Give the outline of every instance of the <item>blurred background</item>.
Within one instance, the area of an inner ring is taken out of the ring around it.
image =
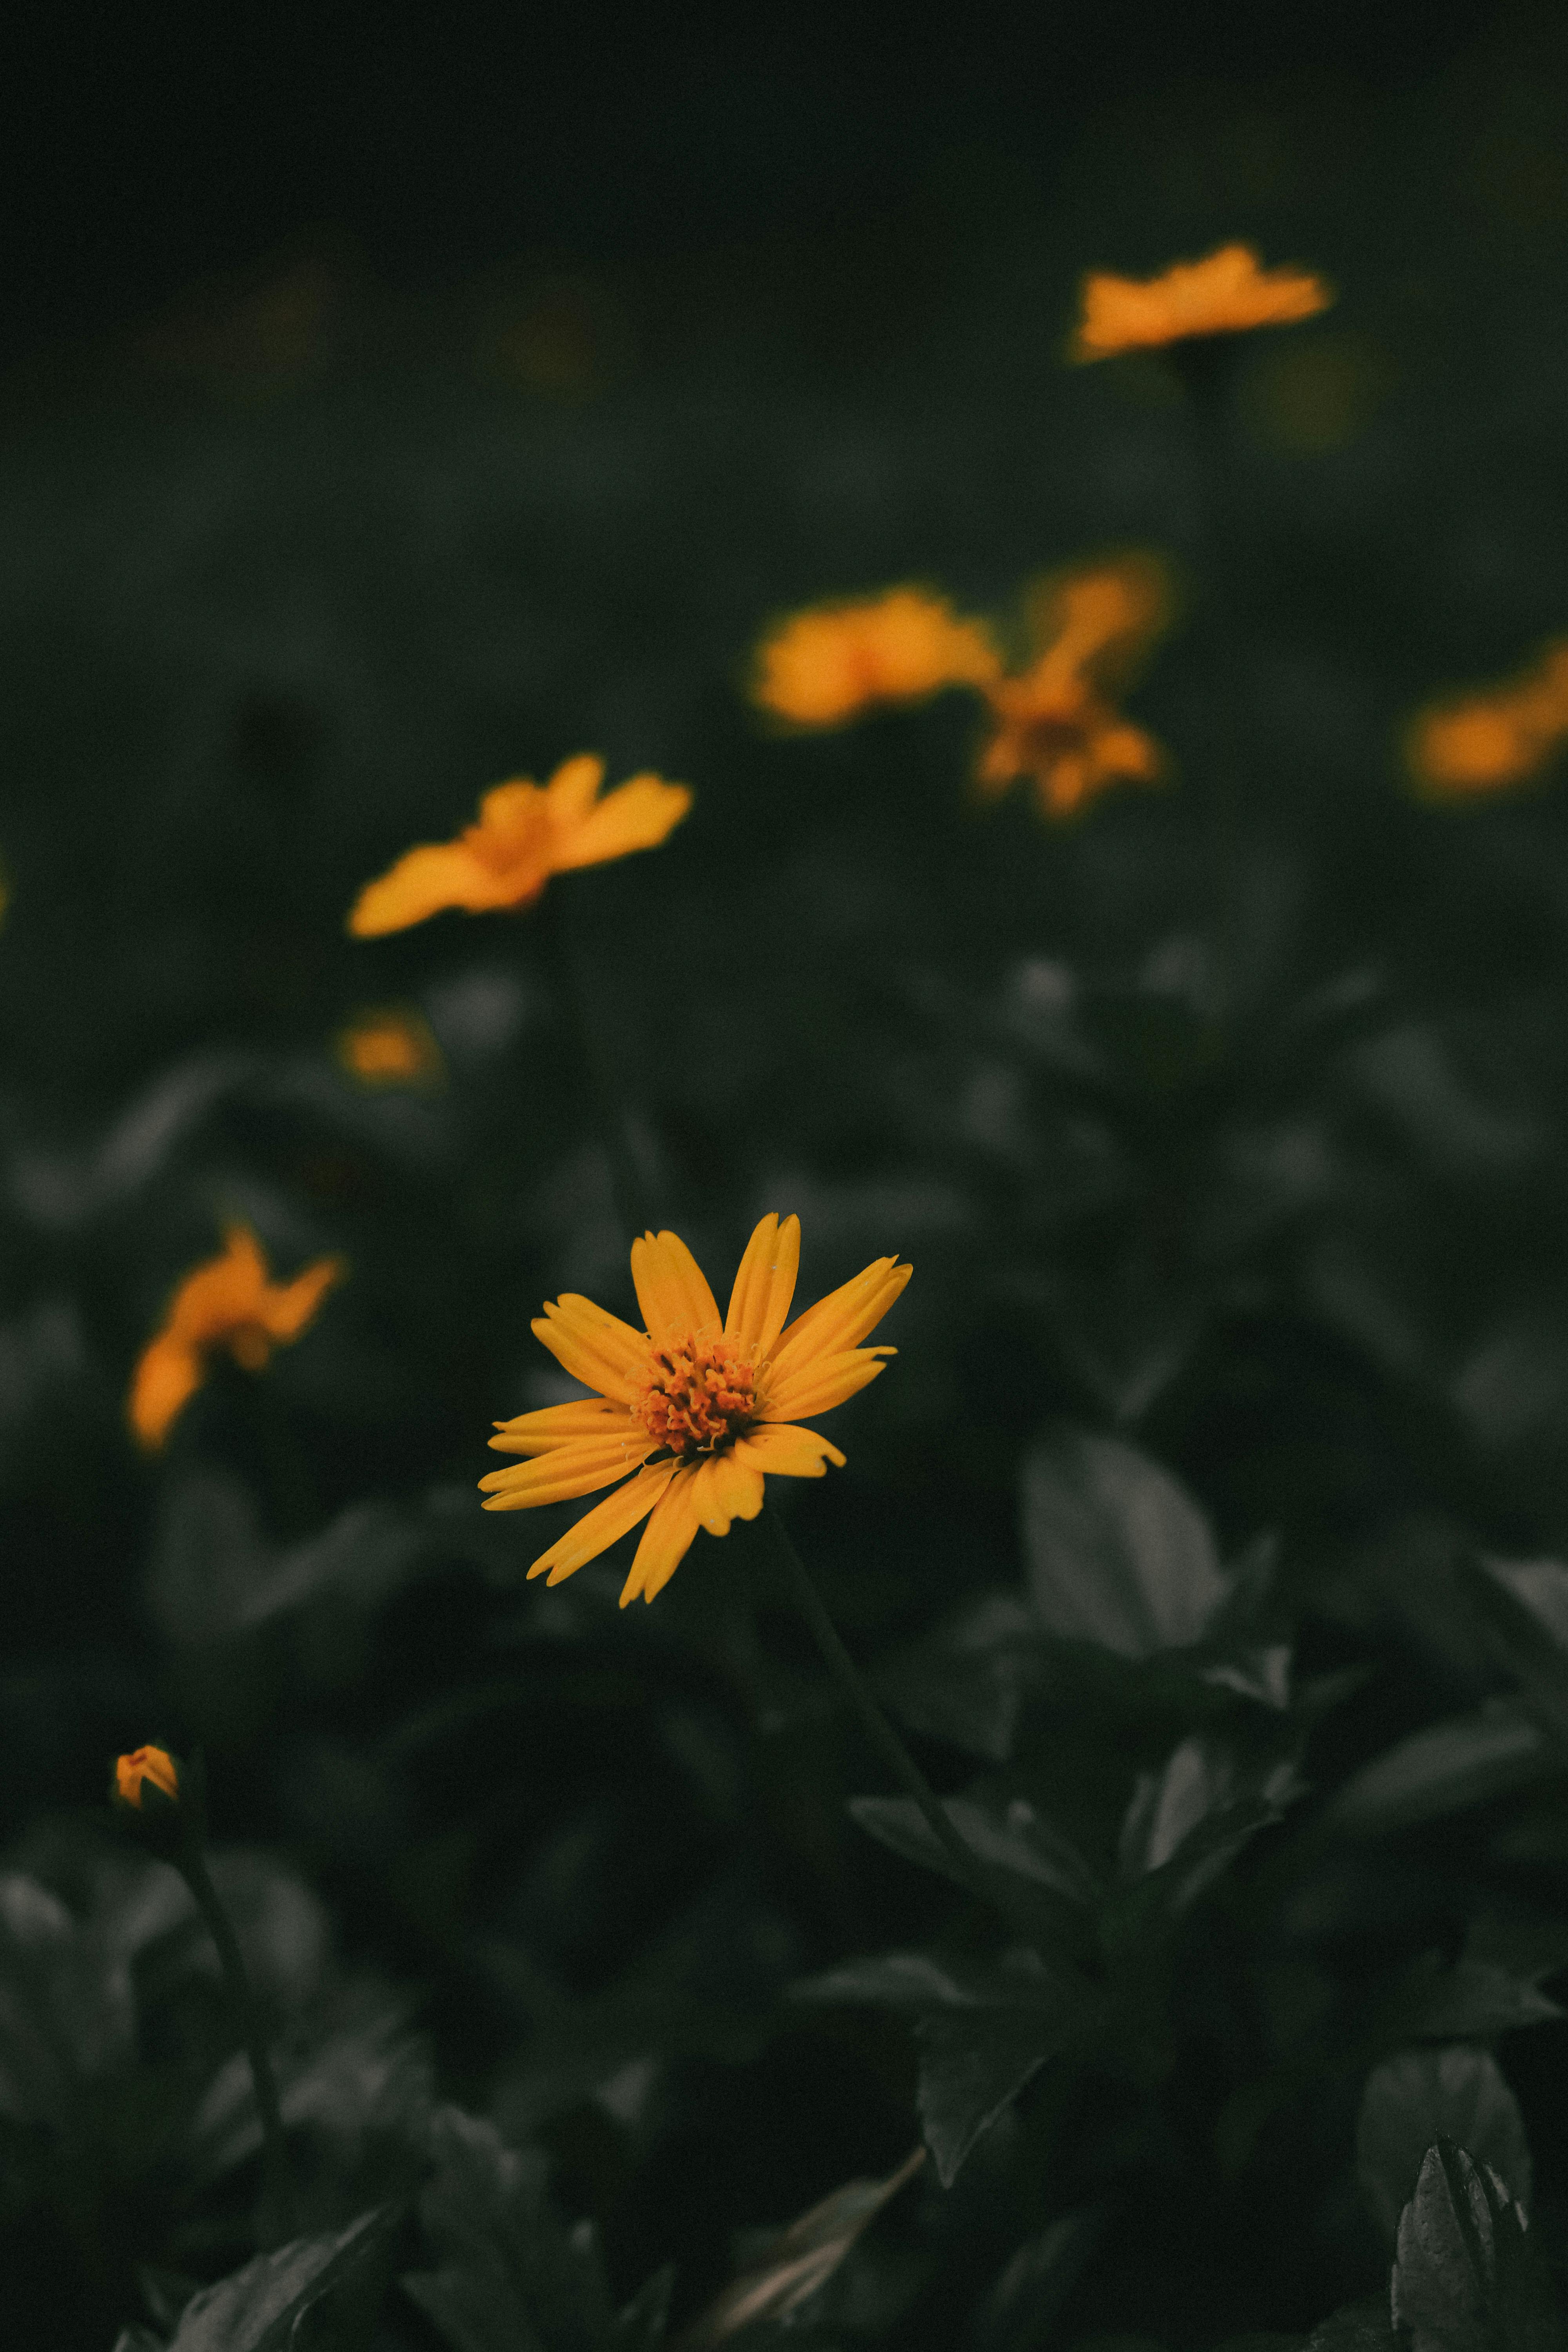
[[[540,1302],[575,1287],[626,1312],[626,1245],[537,926],[448,917],[354,943],[342,917],[361,885],[468,820],[479,790],[597,751],[690,783],[689,822],[656,855],[570,879],[570,946],[629,1097],[651,1213],[692,1241],[721,1292],[754,1218],[796,1209],[807,1233],[802,1302],[896,1249],[917,1265],[890,1374],[843,1416],[849,1465],[797,1517],[863,1655],[917,1647],[958,1606],[1019,1583],[1021,1465],[1059,1416],[1116,1430],[1184,1482],[1231,1561],[1279,1538],[1277,1604],[1304,1674],[1349,1676],[1315,1779],[1515,1689],[1464,1614],[1458,1563],[1470,1549],[1537,1558],[1568,1544],[1568,843],[1559,786],[1436,813],[1408,791],[1397,757],[1407,712],[1432,695],[1509,673],[1568,621],[1568,40],[1558,11],[982,5],[918,31],[905,11],[12,16],[0,122],[0,1909],[14,2025],[38,1955],[77,2007],[0,2098],[17,2308],[51,2303],[28,2342],[107,2347],[134,2318],[163,2344],[194,2284],[248,2252],[241,2093],[189,1921],[162,1911],[109,1833],[107,1762],[165,1737],[206,1748],[229,1887],[294,2069],[315,2226],[418,2182],[432,2097],[458,2099],[547,2156],[553,2195],[601,2228],[618,2299],[668,2259],[684,2322],[730,2273],[732,2238],[890,2171],[919,2136],[910,2036],[898,2020],[784,2008],[784,1988],[952,1902],[844,1813],[881,1788],[766,1580],[754,1612],[700,1545],[655,1612],[618,1612],[609,1568],[542,1596],[521,1571],[571,1514],[482,1518],[472,1489],[495,1417],[550,1402]],[[1325,1860],[1309,1840],[1226,1912],[1187,2024],[1199,2054],[1153,2120],[1080,2085],[931,2200],[823,2342],[880,2340],[919,2285],[920,2325],[985,2352],[1056,2340],[1009,2319],[993,2284],[1029,2231],[1104,2211],[1050,2309],[1064,2344],[1298,2340],[1385,2252],[1350,2154],[1370,2051],[1279,2094],[1250,2173],[1214,2158],[1214,2118],[1237,2086],[1489,1906],[1549,1928],[1562,1911],[1561,1771],[1517,1730]],[[770,731],[746,698],[752,648],[778,614],[910,578],[1001,612],[1035,574],[1126,545],[1171,562],[1181,620],[1131,698],[1176,779],[1052,830],[1024,797],[979,815],[963,802],[973,713],[948,698],[835,734]],[[1174,379],[1152,359],[1074,371],[1061,362],[1089,268],[1130,275],[1237,238],[1325,274],[1332,310],[1240,353],[1227,431],[1232,494],[1221,542]],[[242,1214],[278,1265],[332,1250],[353,1273],[263,1382],[226,1370],[150,1463],[132,1444],[124,1396],[173,1283]],[[1130,1758],[1149,1768],[1201,1717],[1192,1693],[1053,1665],[1029,1767],[1086,1843],[1114,1847]],[[1564,2196],[1562,2026],[1539,2024],[1515,2094],[1544,2211]],[[367,1087],[335,1042],[364,1013],[403,1008],[432,1042],[430,1083]],[[942,1787],[1012,1735],[958,1729],[910,1665],[901,1705]],[[1205,777],[1240,730],[1246,799],[1217,850]],[[1246,683],[1215,667],[1205,586],[1222,559]],[[1224,971],[1211,869],[1235,884]],[[442,2340],[408,2301],[388,2341]]]

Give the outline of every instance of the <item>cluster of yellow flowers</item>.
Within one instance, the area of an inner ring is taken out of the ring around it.
[[[764,1474],[816,1477],[843,1454],[796,1419],[838,1404],[879,1374],[892,1349],[861,1345],[902,1291],[911,1268],[886,1256],[788,1323],[801,1245],[798,1219],[768,1214],[752,1234],[722,1321],[704,1275],[676,1234],[647,1234],[632,1244],[632,1276],[646,1328],[639,1331],[574,1293],[549,1304],[532,1329],[589,1396],[499,1423],[492,1446],[526,1458],[483,1479],[489,1510],[520,1509],[616,1488],[535,1560],[528,1574],[557,1582],[647,1520],[621,1600],[655,1597],[703,1527],[717,1535],[762,1508]],[[1009,668],[994,626],[917,584],[792,614],[758,646],[752,694],[761,709],[797,729],[837,728],[868,709],[959,688],[978,696],[984,715],[973,782],[986,796],[1027,779],[1047,818],[1077,812],[1114,782],[1155,782],[1168,768],[1163,749],[1111,699],[1170,619],[1170,583],[1157,557],[1134,551],[1044,579],[1026,596],[1027,658]],[[661,845],[692,805],[689,788],[644,773],[605,793],[605,761],[585,752],[567,760],[545,785],[513,778],[483,794],[477,820],[452,841],[414,846],[362,891],[347,919],[356,938],[392,934],[445,910],[520,910],[535,902],[552,877]],[[235,1223],[221,1255],[187,1274],[137,1365],[127,1410],[140,1442],[159,1448],[219,1351],[252,1370],[304,1331],[345,1268],[332,1257],[274,1284],[256,1234]],[[1235,244],[1142,282],[1098,272],[1086,277],[1069,357],[1084,362],[1310,318],[1334,299],[1315,274],[1262,268],[1251,248]],[[1568,639],[1551,646],[1532,671],[1500,689],[1423,711],[1405,738],[1410,772],[1433,793],[1483,793],[1536,772],[1568,732]],[[364,1086],[438,1082],[442,1065],[435,1039],[418,1015],[388,1009],[361,1016],[336,1041],[342,1067]],[[162,1749],[121,1759],[124,1801],[138,1804],[143,1779],[168,1789]]]

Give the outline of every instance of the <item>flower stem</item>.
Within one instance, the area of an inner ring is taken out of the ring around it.
[[[869,1738],[909,1792],[962,1883],[982,1903],[1008,1916],[1011,1908],[990,1883],[976,1856],[961,1838],[910,1751],[878,1703],[846,1647],[776,1510],[765,1509],[762,1516],[792,1582],[795,1597],[824,1656],[849,1698]]]
[[[586,1010],[566,910],[561,900],[561,877],[549,883],[538,906],[538,918],[545,941],[552,982],[565,1015],[576,1063],[591,1103],[593,1119],[607,1160],[616,1213],[623,1225],[635,1235],[647,1229],[644,1181],[629,1145],[625,1109],[620,1092]]]
[[[264,2244],[275,2238],[281,2242],[295,2235],[297,2209],[293,2179],[285,2144],[277,2087],[238,1940],[213,1885],[202,1853],[192,1846],[176,1862],[201,1912],[216,1948],[249,2063],[262,2133],[264,2173],[264,2223],[258,2233]]]

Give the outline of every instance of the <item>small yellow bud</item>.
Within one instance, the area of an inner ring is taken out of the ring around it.
[[[140,1811],[142,1804],[142,1785],[149,1781],[172,1801],[178,1801],[180,1795],[179,1771],[174,1758],[163,1748],[153,1746],[143,1746],[117,1759],[112,1793],[116,1801]]]

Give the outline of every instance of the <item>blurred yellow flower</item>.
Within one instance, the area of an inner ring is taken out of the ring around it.
[[[364,1013],[342,1029],[334,1042],[337,1059],[346,1073],[366,1087],[438,1083],[445,1068],[439,1049],[427,1024],[418,1013],[393,1007]]]
[[[1176,263],[1150,280],[1136,280],[1104,272],[1087,273],[1081,285],[1081,315],[1069,348],[1069,356],[1081,363],[1135,349],[1164,346],[1186,339],[1292,322],[1317,314],[1333,303],[1334,292],[1317,274],[1286,268],[1263,269],[1254,248],[1240,243],[1223,247],[1201,260]]]
[[[605,763],[595,755],[580,754],[565,761],[543,788],[523,778],[499,784],[481,796],[479,820],[451,842],[417,845],[363,889],[348,919],[347,929],[356,937],[380,936],[408,928],[450,908],[473,912],[522,908],[539,897],[551,875],[614,859],[659,845],[689,811],[693,797],[688,787],[640,774],[599,798]]]
[[[128,1402],[128,1415],[138,1440],[150,1451],[161,1447],[178,1415],[205,1380],[211,1352],[224,1347],[242,1368],[255,1371],[265,1367],[274,1345],[296,1341],[312,1321],[326,1293],[343,1277],[347,1268],[339,1257],[320,1260],[286,1284],[273,1285],[257,1235],[237,1222],[226,1229],[224,1254],[194,1268],[178,1286],[164,1319],[138,1361]]]
[[[639,1593],[649,1602],[672,1576],[700,1527],[724,1536],[734,1518],[754,1518],[763,1504],[764,1474],[818,1477],[844,1454],[792,1417],[828,1410],[870,1382],[894,1349],[859,1345],[900,1295],[912,1268],[885,1256],[784,1326],[794,1295],[799,1257],[799,1218],[769,1214],[759,1223],[742,1259],[722,1325],[711,1290],[686,1244],[668,1230],[633,1242],[630,1265],[646,1330],[641,1333],[578,1294],[549,1303],[531,1328],[568,1372],[597,1393],[499,1423],[493,1448],[532,1457],[483,1478],[488,1510],[519,1509],[576,1497],[626,1479],[535,1561],[527,1572],[557,1584],[646,1517],[647,1521],[620,1599],[623,1608]]]
[[[1032,778],[1041,813],[1048,817],[1069,814],[1114,781],[1156,782],[1163,772],[1164,757],[1156,740],[1118,713],[1104,691],[1112,676],[1121,679],[1169,619],[1170,599],[1166,571],[1152,556],[1131,554],[1096,567],[1068,573],[1040,583],[1028,602],[1036,659],[1023,673],[997,679],[985,691],[995,725],[978,756],[975,782],[988,797],[999,793],[1021,777]]]
[[[952,685],[983,686],[1000,672],[1002,663],[983,623],[958,618],[948,602],[912,586],[895,588],[874,599],[826,604],[793,614],[763,640],[757,653],[752,696],[762,708],[801,727],[835,727],[877,702],[918,700]]]
[[[1416,714],[1406,730],[1405,749],[1408,769],[1416,782],[1436,796],[1456,797],[1497,791],[1536,775],[1568,733],[1568,638],[1549,643],[1531,669],[1493,690],[1430,705]]]
[[[169,1752],[156,1746],[146,1745],[117,1758],[110,1794],[115,1801],[139,1811],[142,1805],[142,1788],[149,1781],[172,1801],[178,1801],[180,1791],[178,1767]]]

